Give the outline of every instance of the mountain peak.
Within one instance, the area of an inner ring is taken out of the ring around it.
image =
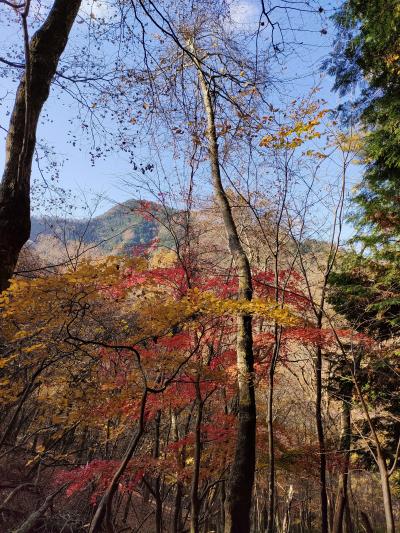
[[[81,219],[54,217],[32,217],[31,241],[35,242],[42,235],[52,236],[63,241],[81,241],[87,244],[98,244],[99,248],[107,253],[122,253],[127,252],[137,245],[145,245],[159,238],[160,245],[171,246],[170,236],[160,222],[150,215],[159,208],[155,202],[145,202],[135,199],[130,199],[124,202],[114,205],[104,213],[89,219]]]

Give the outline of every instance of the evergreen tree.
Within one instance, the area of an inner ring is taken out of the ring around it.
[[[357,87],[360,93],[354,105],[344,104],[341,109],[345,118],[356,119],[365,131],[364,161],[366,170],[354,197],[354,209],[352,220],[357,230],[355,241],[362,245],[361,251],[347,257],[341,273],[336,272],[330,279],[335,288],[330,298],[338,311],[350,318],[357,328],[386,339],[396,333],[399,325],[400,294],[399,271],[400,201],[400,3],[396,0],[346,0],[334,17],[337,33],[334,50],[325,66],[329,73],[335,76],[334,88],[343,95]]]
[[[330,74],[335,76],[335,89],[343,95],[357,87],[361,90],[354,106],[342,105],[342,111],[346,111],[345,116],[357,117],[367,132],[365,139],[365,159],[366,169],[355,199],[357,210],[354,218],[362,241],[369,247],[394,259],[400,231],[400,127],[400,3],[396,0],[346,0],[334,18],[338,31],[334,50],[325,66]]]

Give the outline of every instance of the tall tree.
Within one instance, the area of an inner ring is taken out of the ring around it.
[[[6,156],[5,167],[0,188],[0,292],[6,288],[12,275],[21,249],[30,236],[30,182],[32,161],[36,142],[36,132],[39,119],[43,106],[49,95],[51,82],[55,74],[60,57],[66,46],[71,29],[81,4],[81,0],[55,0],[46,20],[29,41],[28,22],[30,1],[26,0],[23,5],[14,7],[20,12],[24,38],[25,64],[24,72],[19,85],[10,121],[6,144]]]
[[[361,406],[370,440],[372,444],[368,447],[378,468],[380,476],[386,524],[386,531],[392,533],[395,529],[393,505],[389,478],[396,470],[400,441],[398,437],[398,395],[392,393],[392,386],[398,387],[398,376],[391,360],[396,352],[399,334],[398,309],[395,297],[393,303],[385,290],[382,280],[376,281],[382,269],[380,263],[369,257],[365,260],[357,254],[346,258],[330,278],[330,288],[329,301],[337,312],[343,315],[356,330],[368,334],[377,341],[377,348],[364,356],[364,368],[360,367],[359,362],[351,361],[350,366],[353,383]],[[380,411],[381,416],[372,415],[368,406],[372,404]],[[383,430],[388,433],[385,439],[381,439]]]
[[[400,114],[400,72],[399,38],[400,8],[397,0],[346,0],[334,18],[337,28],[337,37],[334,50],[325,66],[330,74],[335,76],[334,88],[343,95],[355,87],[360,89],[356,103],[341,106],[346,118],[360,119],[360,125],[366,129],[365,146],[365,156],[366,170],[355,199],[357,210],[355,218],[361,236],[366,245],[386,244],[389,248],[398,240],[400,229],[400,206],[398,192],[400,180],[400,135],[398,125]]]
[[[168,40],[170,44],[167,54],[165,44],[161,50],[160,69],[158,65],[151,73],[147,70],[153,93],[157,95],[152,104],[165,119],[167,115],[179,137],[186,128],[190,133],[190,150],[204,150],[209,163],[207,174],[211,175],[212,188],[224,225],[230,257],[235,266],[238,283],[238,299],[251,302],[252,296],[252,276],[248,257],[241,240],[223,178],[223,174],[245,135],[254,132],[255,124],[250,113],[260,100],[260,92],[255,88],[266,83],[262,70],[254,68],[255,62],[239,44],[240,39],[222,22],[226,7],[223,2],[211,2],[181,7],[177,15],[167,19],[151,1],[148,7],[141,3],[146,15]],[[226,519],[226,531],[249,532],[256,454],[255,445],[256,419],[255,396],[253,378],[253,365],[252,316],[243,312],[237,319],[238,434],[235,454],[231,470]]]
[[[238,415],[239,423],[235,456],[231,471],[229,500],[227,521],[225,529],[226,533],[237,533],[250,531],[250,516],[255,468],[256,407],[253,377],[254,364],[251,315],[243,314],[238,316],[237,331],[237,361],[238,383]],[[215,96],[210,89],[209,85],[202,71],[200,61],[194,60],[198,71],[203,103],[207,118],[207,129],[206,133],[214,192],[218,202],[224,222],[230,252],[238,270],[239,288],[238,297],[243,300],[251,300],[253,291],[249,260],[242,246],[229,201],[222,183],[213,100]]]
[[[389,339],[392,344],[398,334],[400,293],[398,280],[399,262],[400,212],[398,192],[400,181],[400,139],[398,123],[400,118],[399,37],[400,7],[396,0],[346,0],[334,18],[338,32],[335,49],[326,65],[328,72],[335,76],[335,88],[343,95],[356,86],[360,88],[356,106],[346,105],[341,107],[345,118],[355,118],[364,132],[365,172],[354,198],[355,213],[352,219],[357,229],[356,238],[362,249],[350,255],[331,278],[333,289],[331,300],[336,310],[345,315],[355,328],[369,333],[381,342]],[[394,531],[394,520],[387,466],[379,437],[369,413],[363,390],[353,374],[355,386],[374,442],[376,462],[380,473],[387,531]],[[350,314],[357,309],[358,314]]]

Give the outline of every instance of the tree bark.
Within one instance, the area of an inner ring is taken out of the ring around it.
[[[280,338],[278,326],[275,324],[275,342],[273,355],[271,359],[269,371],[269,384],[267,402],[267,419],[268,441],[268,454],[269,458],[268,473],[268,491],[267,524],[266,533],[273,533],[275,526],[275,450],[274,435],[273,412],[274,384],[275,366],[279,352]]]
[[[364,530],[365,528],[366,533],[373,533],[373,529],[371,525],[370,521],[366,513],[362,511],[361,510],[360,517],[361,515],[361,520],[363,524]]]
[[[153,491],[155,499],[156,507],[155,517],[156,521],[156,533],[162,533],[163,529],[163,502],[161,494],[161,479],[158,474],[154,482],[154,487]],[[161,411],[158,411],[155,420],[155,431],[154,448],[153,455],[154,459],[158,460],[160,453],[160,437],[161,415]]]
[[[173,525],[173,533],[181,533],[183,529],[182,522],[182,504],[183,492],[182,483],[178,481],[176,485],[176,489],[174,506]]]
[[[237,442],[230,477],[230,483],[225,528],[225,533],[245,533],[250,531],[250,517],[255,469],[256,413],[253,373],[254,362],[252,332],[252,317],[248,315],[240,315],[237,320],[238,423]],[[238,271],[239,285],[239,298],[243,300],[252,300],[252,281],[249,261],[241,243],[228,198],[222,183],[220,168],[214,110],[211,93],[205,77],[199,63],[194,60],[197,68],[204,107],[207,119],[207,128],[208,152],[210,160],[214,193],[222,215],[227,236],[229,249]]]
[[[203,401],[201,396],[200,383],[200,376],[198,375],[195,383],[196,393],[196,404],[197,408],[196,411],[195,432],[194,455],[194,469],[192,477],[191,490],[191,516],[190,533],[199,533],[199,524],[200,502],[198,493],[198,489],[200,477],[201,455],[202,446],[201,437],[201,428],[203,413]]]
[[[48,97],[52,80],[55,74],[60,57],[66,46],[71,29],[81,4],[81,0],[55,0],[46,20],[26,46],[26,62],[25,73],[20,81],[10,121],[6,144],[5,166],[0,189],[0,292],[7,288],[17,262],[20,250],[30,236],[30,181],[32,161],[36,142],[36,131],[41,111]]]
[[[176,489],[174,506],[173,525],[173,533],[181,533],[183,529],[182,516],[182,502],[184,493],[183,488],[182,482],[178,478],[176,485]],[[179,439],[178,422],[176,414],[172,408],[171,413],[171,419],[172,433],[174,442],[177,442]],[[182,457],[178,452],[176,459],[177,459],[177,463],[180,467],[184,468],[184,460],[183,462]]]
[[[386,527],[387,533],[395,533],[395,527],[393,509],[389,479],[390,476],[383,452],[382,447],[373,423],[370,416],[369,411],[354,371],[352,371],[352,375],[355,388],[359,397],[364,414],[369,426],[376,449],[376,453],[373,454],[379,470],[384,508]]]
[[[315,365],[316,385],[316,397],[315,410],[317,434],[319,451],[319,466],[320,488],[320,500],[321,522],[321,533],[329,533],[328,514],[328,502],[326,482],[326,454],[324,432],[322,413],[322,352],[321,347],[318,346],[316,350],[316,361]],[[320,330],[322,327],[322,313],[317,318],[317,326]]]
[[[395,527],[393,509],[391,495],[391,491],[389,483],[389,478],[388,471],[385,459],[380,448],[378,446],[377,451],[377,463],[380,475],[382,492],[384,508],[386,524],[386,529],[387,533],[395,533]]]
[[[33,387],[36,379],[41,373],[44,369],[44,365],[42,363],[39,368],[35,371],[31,378],[29,383],[26,387],[18,403],[17,407],[8,423],[3,435],[0,440],[0,448],[6,443],[10,435],[13,431],[19,414]]]
[[[340,395],[342,400],[342,405],[341,420],[342,426],[340,444],[340,451],[342,455],[343,462],[339,476],[337,494],[334,513],[332,529],[332,533],[341,533],[343,526],[343,519],[346,506],[348,506],[348,494],[347,490],[348,482],[350,457],[351,437],[351,402],[353,386],[352,382],[347,380],[343,385]]]
[[[13,533],[28,533],[33,531],[38,522],[51,504],[54,499],[61,491],[65,489],[68,484],[64,484],[48,496],[46,498],[42,505],[35,511],[31,514],[23,524],[13,531]]]
[[[139,426],[128,447],[123,458],[108,487],[102,497],[99,503],[89,528],[89,533],[95,533],[100,532],[104,519],[110,520],[111,511],[113,498],[118,487],[118,484],[120,479],[124,473],[136,449],[145,430],[145,409],[147,397],[147,388],[142,395],[140,414]]]
[[[291,528],[291,509],[293,498],[294,493],[292,484],[291,486],[290,484],[286,501],[286,506],[285,513],[282,525],[282,530],[281,528],[282,533],[289,533]]]

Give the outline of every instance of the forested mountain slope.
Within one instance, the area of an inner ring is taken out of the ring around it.
[[[156,240],[162,245],[167,246],[171,245],[171,238],[164,226],[168,213],[162,210],[160,205],[149,202],[143,202],[133,199],[116,205],[102,214],[94,217],[85,219],[58,217],[32,217],[31,241],[35,242],[42,236],[52,236],[64,242],[71,241],[77,241],[87,244],[96,244],[103,253],[121,253],[130,251],[134,246],[146,245]]]

